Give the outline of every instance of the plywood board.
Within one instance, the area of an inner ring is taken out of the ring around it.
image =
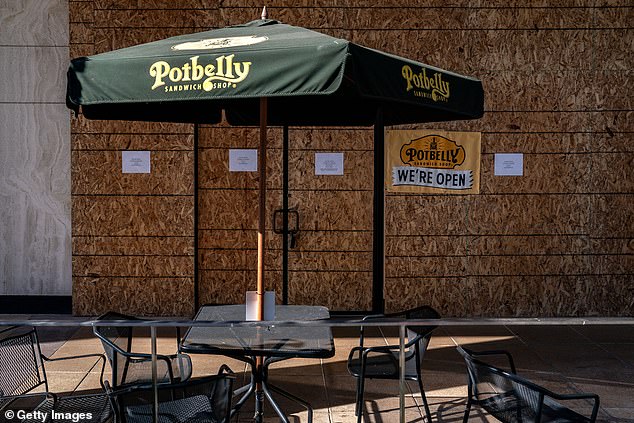
[[[83,23],[94,22],[94,18],[95,2],[91,0],[87,1],[69,1],[69,19],[71,23]]]
[[[193,177],[194,173],[193,164],[193,152],[176,152],[150,151],[150,158],[151,166],[150,173],[144,174],[122,173],[122,152],[110,151],[74,151],[71,156],[72,166],[72,184],[73,194],[98,195],[156,195],[160,194],[175,195],[193,195]]]
[[[518,177],[494,176],[494,155],[490,154],[482,155],[481,194],[505,194],[552,193],[556,194],[565,193],[587,193],[593,177],[592,164],[592,156],[588,154],[573,154],[567,155],[561,154],[523,154],[523,175]]]
[[[161,9],[165,10],[174,9],[211,9],[218,8],[221,3],[219,0],[138,0],[130,2],[122,2],[119,0],[94,0],[97,8],[102,9]]]
[[[73,255],[73,276],[78,277],[184,277],[191,277],[193,274],[193,256],[171,256],[149,255],[139,256],[125,255],[116,255],[112,256],[102,255],[91,256]]]
[[[73,235],[116,236],[191,236],[193,229],[193,199],[188,196],[147,197],[143,196],[72,196],[72,227]]]
[[[75,277],[73,285],[73,315],[94,316],[110,311],[141,316],[182,316],[193,317],[194,312],[193,291],[193,280],[189,278],[118,278],[106,277],[102,278],[86,277]]]
[[[596,237],[605,237],[634,238],[634,207],[632,207],[634,195],[630,192],[629,194],[601,195],[593,195],[590,199],[589,206],[592,212],[588,226],[591,236]]]
[[[595,250],[594,241],[584,234],[574,235],[484,235],[469,236],[459,235],[410,235],[386,237],[386,256],[391,257],[411,257],[466,256],[498,255],[507,256],[524,255],[577,254],[588,254]],[[618,247],[619,243],[609,248],[610,242],[605,248],[620,250],[624,247]]]
[[[518,0],[495,0],[486,5],[466,0],[399,1],[339,0],[276,0],[267,5],[270,17],[483,79],[486,115],[480,120],[402,126],[406,128],[482,132],[481,195],[454,199],[442,196],[386,195],[386,303],[388,312],[429,302],[447,316],[548,316],[632,313],[631,293],[633,220],[630,175],[632,118],[631,73],[633,57],[629,43],[629,2],[616,0],[596,5],[588,0],[540,0],[528,6]],[[74,118],[72,132],[74,197],[73,214],[74,247],[81,290],[77,310],[99,309],[107,292],[152,296],[161,288],[175,296],[179,305],[164,305],[188,312],[191,297],[147,275],[178,275],[193,258],[192,125],[87,121]],[[368,310],[371,306],[373,128],[290,128],[290,206],[299,209],[301,223],[296,248],[290,251],[290,302],[324,304],[335,310]],[[257,174],[227,172],[229,148],[258,148],[259,129],[221,125],[199,126],[199,220],[200,298],[202,303],[242,303],[246,289],[254,289],[257,215]],[[127,4],[110,0],[71,4],[71,52],[104,51],[199,30],[258,19],[262,5],[251,0],[195,0],[141,0]],[[273,210],[281,208],[282,128],[268,129],[266,284],[281,297],[281,236],[272,233]],[[138,184],[107,172],[120,150],[147,150],[162,160],[148,183]],[[523,153],[525,166],[523,177],[494,177],[493,158],[496,153]],[[315,152],[343,152],[345,176],[314,176]],[[136,275],[128,286],[108,273]],[[86,276],[90,268],[103,272],[98,279]],[[158,309],[134,302],[143,313]]]
[[[193,134],[193,125],[189,124],[158,122],[115,121],[93,120],[81,117],[71,119],[71,129],[73,134],[134,134],[138,135],[149,134],[185,134],[189,135]]]
[[[122,27],[131,28],[167,28],[171,27],[178,28],[212,28],[218,25],[219,18],[219,14],[217,10],[213,9],[190,9],[184,14],[182,10],[166,9],[123,10],[109,9],[96,9],[94,18],[96,26],[100,28],[118,28]]]
[[[194,242],[193,236],[177,236],[167,237],[163,236],[155,237],[121,236],[116,237],[108,236],[81,236],[75,235],[72,240],[73,255],[106,255],[137,256],[141,255],[174,256],[192,256],[194,252],[193,246]]]
[[[257,249],[257,230],[229,229],[201,229],[199,232],[199,248],[212,250],[221,249]],[[281,249],[281,235],[275,234],[270,226],[266,232],[266,249]]]
[[[72,149],[75,150],[145,150],[178,151],[180,150],[193,151],[193,131],[189,134],[154,134],[132,133],[93,134],[89,133],[76,133],[72,135]]]
[[[289,302],[297,304],[303,304],[324,305],[332,311],[345,310],[371,310],[371,284],[372,276],[370,272],[333,272],[290,272],[289,277]]]
[[[588,191],[595,193],[630,193],[634,192],[634,178],[631,177],[632,173],[632,165],[634,162],[634,152],[625,153],[619,152],[617,153],[593,153],[591,157],[592,177],[589,178]]]

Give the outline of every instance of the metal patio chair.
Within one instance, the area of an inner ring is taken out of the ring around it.
[[[11,421],[21,421],[16,414],[17,410],[46,412],[49,417],[51,411],[65,415],[83,413],[82,422],[93,423],[103,423],[111,421],[112,415],[106,392],[60,395],[50,392],[47,375],[44,363],[86,358],[95,358],[101,361],[100,382],[103,388],[103,376],[105,361],[103,354],[88,354],[56,358],[50,358],[42,354],[37,332],[34,327],[14,326],[0,330],[0,416],[7,418],[11,415],[15,416]],[[32,392],[42,386],[43,392]]]
[[[157,423],[228,423],[230,418],[231,402],[234,373],[224,364],[216,375],[190,379],[184,382],[157,384],[158,418]],[[117,423],[153,423],[155,393],[153,384],[146,384],[126,387],[116,390],[112,390],[106,381],[106,388],[117,419]]]
[[[95,334],[101,341],[112,370],[112,379],[110,383],[113,388],[131,384],[142,384],[152,381],[152,355],[147,353],[132,352],[134,336],[149,335],[149,328],[145,327],[121,326],[94,326],[93,330]],[[157,354],[157,370],[158,382],[168,382],[172,383],[183,382],[189,379],[192,373],[192,367],[191,358],[186,354],[177,353],[169,355]],[[142,321],[142,319],[113,312],[107,312],[96,319],[108,321]],[[180,330],[176,327],[176,351],[180,340]]]
[[[347,365],[350,374],[357,379],[355,414],[359,423],[362,419],[365,379],[383,379],[398,380],[400,376],[399,355],[400,345],[364,346],[364,329],[361,325],[360,332],[359,346],[352,349],[349,354]],[[405,379],[417,381],[419,386],[425,410],[427,421],[431,421],[431,415],[423,386],[421,373],[422,361],[431,338],[432,333],[436,326],[407,326],[407,339],[405,345]],[[362,320],[367,321],[378,318],[429,319],[440,319],[439,313],[430,306],[422,306],[401,312],[389,314],[367,316]]]
[[[522,377],[517,374],[511,354],[506,351],[501,350],[477,352],[458,346],[458,350],[465,360],[468,373],[468,397],[463,422],[467,423],[472,405],[479,405],[498,420],[511,423],[518,422],[526,423],[555,422],[561,423],[568,422],[590,423],[595,422],[599,405],[599,396],[594,394],[558,394],[544,388]],[[588,400],[594,402],[590,416],[580,414],[558,402],[571,400]],[[505,370],[481,361],[477,357],[489,357],[502,355],[507,357],[510,370]]]

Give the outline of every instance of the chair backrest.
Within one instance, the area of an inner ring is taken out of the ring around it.
[[[542,388],[533,383],[505,370],[481,361],[474,357],[473,352],[465,348],[458,346],[458,350],[465,360],[467,367],[469,379],[469,395],[479,404],[496,417],[502,421],[519,421],[528,422],[537,421],[542,409],[544,397]]]
[[[414,348],[418,359],[419,365],[422,365],[423,357],[431,339],[432,333],[437,327],[437,325],[421,325],[417,326],[407,326],[407,332],[408,340],[414,339],[416,336],[420,337]],[[436,310],[427,305],[407,310],[403,313],[406,319],[439,319],[441,316]]]
[[[43,384],[48,392],[46,376],[42,362],[40,348],[35,328],[13,327],[0,332],[0,396],[22,395]]]
[[[104,350],[112,369],[113,379],[112,383],[115,387],[123,384],[126,378],[129,365],[129,361],[126,355],[132,353],[133,327],[129,326],[94,326],[93,330],[96,336],[101,340]],[[114,312],[108,312],[96,318],[99,320],[114,321],[121,320],[138,321],[138,318]]]
[[[227,373],[195,379],[191,379],[185,382],[170,384],[159,384],[157,388],[159,420],[172,423],[189,422],[201,423],[205,422],[214,423],[229,422],[230,414],[233,382],[234,376]],[[154,398],[154,387],[150,384],[146,384],[108,392],[119,423],[149,423],[153,422]]]

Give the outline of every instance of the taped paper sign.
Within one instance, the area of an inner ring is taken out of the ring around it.
[[[452,132],[429,130],[387,130],[386,135],[386,167],[385,182],[388,191],[397,192],[453,194],[479,194],[480,155],[481,143],[480,133],[472,132]]]

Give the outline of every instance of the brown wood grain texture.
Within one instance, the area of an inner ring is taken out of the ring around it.
[[[634,9],[628,0],[539,0],[528,5],[525,1],[413,0],[275,0],[267,5],[269,17],[483,79],[486,115],[480,120],[402,126],[406,129],[424,128],[482,132],[481,194],[468,196],[386,195],[386,307],[389,312],[429,302],[447,316],[516,316],[631,315],[634,238],[632,112],[634,55],[631,40]],[[193,275],[193,126],[178,124],[92,121],[72,118],[73,245],[75,314],[92,314],[110,307],[127,312],[188,315],[192,313]],[[367,310],[371,307],[372,179],[372,128],[290,128],[290,205],[300,211],[301,227],[296,249],[290,251],[290,301],[296,303],[324,304],[335,310]],[[246,289],[255,289],[257,174],[227,172],[229,148],[258,148],[257,128],[201,125],[199,135],[199,246],[201,303],[242,303]],[[182,34],[259,19],[262,3],[251,0],[97,0],[70,2],[71,56],[91,54]],[[281,129],[269,128],[267,217],[281,206]],[[116,172],[121,150],[151,150],[156,172],[144,179]],[[272,233],[270,220],[266,248],[267,284],[281,296],[281,236]],[[344,152],[345,177],[314,176],[314,152]],[[524,176],[502,178],[493,174],[494,153],[524,153]]]
[[[123,256],[129,255],[134,256],[142,256],[146,255],[151,256],[193,256],[194,251],[193,246],[193,236],[173,236],[169,237],[165,236],[148,237],[132,236],[83,236],[75,235],[72,241],[73,254],[80,256],[102,255]]]
[[[102,256],[83,256],[75,255],[73,258],[73,276],[87,276],[100,277],[104,276],[127,277],[191,277],[193,274],[193,256],[160,256],[156,255],[134,256],[130,255]]]
[[[577,276],[557,275],[555,276],[519,276],[511,279],[506,276],[485,277],[451,278],[387,279],[386,301],[388,310],[399,310],[412,304],[430,304],[439,310],[442,315],[450,317],[471,316],[477,317],[498,316],[504,317],[523,316],[558,317],[563,316],[630,315],[634,310],[630,301],[634,288],[628,281],[629,276],[617,275],[596,276]]]
[[[299,272],[289,272],[289,302],[296,304],[305,304],[324,305],[333,310],[349,310],[352,305],[357,309],[367,309],[370,305],[371,279],[371,272]],[[201,271],[201,279],[210,281],[201,285],[201,303],[220,303],[224,300],[234,303],[244,302],[246,290],[255,290],[255,271]],[[281,272],[270,271],[267,278],[267,289],[276,289],[277,303],[281,302]]]
[[[91,236],[191,236],[193,229],[193,200],[191,196],[83,196],[73,195],[72,200],[72,235]]]
[[[329,231],[321,231],[301,229],[297,237],[297,245],[294,250],[299,251],[344,251],[367,252],[371,251],[372,235],[371,231],[349,231],[343,232],[335,230]],[[211,250],[240,249],[255,249],[256,233],[252,230],[230,229],[210,229],[199,231],[199,248]],[[266,237],[268,249],[281,250],[282,235],[269,230]]]
[[[343,176],[331,176],[315,175],[315,151],[293,150],[289,153],[289,167],[293,169],[289,177],[289,186],[294,190],[330,190],[365,191],[372,190],[372,174],[373,151],[343,151],[345,164]],[[257,174],[249,172],[229,172],[229,149],[201,149],[199,155],[199,161],[200,187],[206,189],[229,189],[235,187],[241,187],[253,189],[257,187]],[[272,188],[282,186],[282,149],[267,149],[267,185]]]
[[[146,174],[122,173],[122,152],[100,151],[85,151],[73,151],[71,158],[72,180],[72,194],[104,195],[193,195],[193,152],[174,152],[152,151],[150,156],[151,172]],[[174,179],[174,174],[180,176]]]
[[[94,1],[90,0],[91,1],[69,1],[69,23],[94,23],[94,12],[95,6]]]
[[[95,7],[99,9],[131,10],[138,9],[155,9],[166,10],[175,9],[179,10],[200,9],[211,10],[216,9],[220,6],[221,2],[220,0],[130,0],[126,1],[116,0],[93,0],[95,3]]]
[[[152,278],[148,277],[134,278],[92,277],[75,277],[73,279],[73,313],[77,315],[96,315],[110,311],[115,311],[126,314],[145,316],[179,316],[192,317],[195,312],[193,305],[193,278]]]
[[[99,151],[108,150],[112,151],[127,150],[139,150],[184,151],[191,152],[193,148],[193,130],[188,134],[168,134],[118,133],[76,133],[71,136],[71,146],[72,150],[78,150]]]

